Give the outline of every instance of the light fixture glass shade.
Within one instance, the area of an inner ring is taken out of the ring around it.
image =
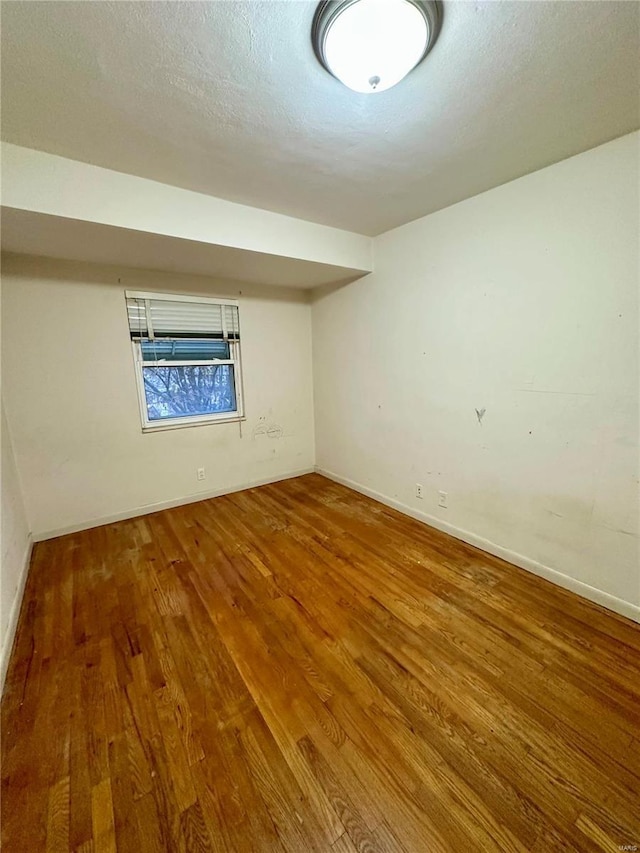
[[[314,29],[314,40],[317,54],[328,70],[349,88],[361,93],[381,92],[397,84],[418,64],[434,41],[437,16],[434,3],[428,9],[432,14],[425,14],[425,4],[409,0],[346,0],[346,2],[320,4]]]

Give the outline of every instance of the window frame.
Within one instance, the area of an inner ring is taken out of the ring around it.
[[[231,358],[227,359],[193,360],[167,360],[147,361],[143,359],[141,340],[131,340],[140,417],[143,434],[167,430],[221,423],[237,423],[245,420],[241,354],[240,339],[227,339]],[[236,406],[235,411],[150,420],[148,416],[147,400],[145,390],[143,367],[152,367],[217,366],[227,364],[232,366]],[[126,291],[126,298],[136,298],[198,303],[210,303],[238,306],[238,302],[234,300],[171,294]],[[199,339],[194,334],[193,339]]]

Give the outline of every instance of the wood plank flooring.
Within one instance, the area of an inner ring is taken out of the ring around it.
[[[2,831],[5,853],[135,851],[183,851],[305,853],[496,851],[618,851],[621,845],[640,845],[640,627],[319,476],[311,475],[67,536],[36,545],[3,703]]]

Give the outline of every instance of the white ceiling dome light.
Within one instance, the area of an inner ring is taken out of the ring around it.
[[[318,59],[329,72],[353,91],[366,94],[381,92],[399,83],[424,57],[434,44],[438,34],[440,15],[437,0],[323,0],[317,8],[312,29],[312,41]]]

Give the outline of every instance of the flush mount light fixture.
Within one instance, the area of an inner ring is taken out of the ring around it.
[[[374,93],[386,90],[400,82],[427,54],[437,39],[440,20],[437,0],[323,0],[317,8],[312,29],[313,46],[317,57],[326,70],[352,90],[361,93]]]

